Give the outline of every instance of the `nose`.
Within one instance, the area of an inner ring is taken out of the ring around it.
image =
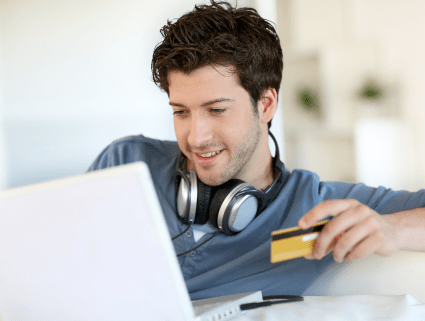
[[[188,136],[188,143],[191,149],[200,150],[207,147],[208,143],[212,141],[213,135],[211,128],[211,126],[206,118],[201,115],[197,113],[193,113],[190,126],[190,130]]]

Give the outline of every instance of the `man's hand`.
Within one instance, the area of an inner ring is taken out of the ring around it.
[[[304,215],[299,221],[299,227],[303,229],[307,229],[317,222],[329,216],[333,216],[333,219],[328,222],[319,234],[312,254],[305,256],[306,259],[320,259],[332,251],[335,261],[340,263],[344,260],[353,261],[360,259],[372,253],[378,254],[382,256],[390,256],[401,248],[398,241],[397,225],[398,221],[396,216],[390,215],[380,215],[367,206],[353,199],[345,199],[343,200],[330,200],[322,202]]]

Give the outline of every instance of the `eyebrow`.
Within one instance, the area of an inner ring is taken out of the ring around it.
[[[201,106],[208,106],[212,105],[216,103],[225,102],[231,102],[235,101],[233,99],[225,98],[220,98],[212,100],[202,103]],[[184,104],[176,103],[170,101],[169,103],[171,106],[182,107],[187,107]]]

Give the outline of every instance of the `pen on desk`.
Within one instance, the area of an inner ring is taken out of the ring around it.
[[[261,302],[257,302],[244,304],[240,305],[240,309],[241,311],[253,309],[261,307],[264,307],[276,304],[285,303],[304,301],[304,299],[302,296],[290,295],[277,295],[275,296],[266,296],[262,299],[266,301]]]

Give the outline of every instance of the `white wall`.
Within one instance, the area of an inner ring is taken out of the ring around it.
[[[154,47],[162,39],[159,31],[168,19],[176,18],[193,9],[194,5],[208,1],[182,0],[128,0],[124,1],[96,0],[51,1],[47,0],[1,0],[0,5],[0,48],[2,52],[0,59],[1,84],[0,90],[3,94],[3,112],[5,143],[4,154],[6,161],[6,186],[11,187],[80,173],[85,171],[101,150],[114,139],[127,135],[139,134],[162,139],[175,139],[171,109],[168,104],[168,96],[156,87],[151,79],[151,58]],[[255,5],[255,1],[238,1],[238,6]]]
[[[7,186],[15,186],[84,172],[98,153],[114,139],[126,135],[143,133],[148,136],[173,139],[172,119],[168,110],[168,100],[150,80],[150,59],[153,48],[160,39],[159,29],[167,18],[190,9],[192,5],[191,1],[170,2],[158,11],[158,1],[53,1],[41,0],[29,1],[1,1],[2,30],[4,114],[7,168]]]
[[[425,136],[425,94],[425,41],[425,21],[423,13],[425,12],[425,2],[421,0],[391,1],[369,0],[356,0],[353,9],[355,19],[354,23],[355,27],[354,34],[359,39],[377,40],[381,49],[382,54],[377,62],[380,75],[387,81],[400,84],[402,92],[400,96],[401,116],[402,120],[417,139],[413,142],[415,154],[411,155],[413,158],[403,162],[412,165],[416,180],[410,185],[417,189],[425,187]]]
[[[6,168],[4,150],[4,136],[3,115],[3,110],[4,106],[3,105],[2,88],[1,83],[2,85],[2,74],[0,69],[0,189],[2,189],[6,187]],[[0,63],[2,58],[1,49],[1,41],[0,44]]]
[[[425,52],[425,20],[422,15],[425,11],[425,2],[421,0],[393,1],[371,0],[277,0],[280,29],[282,37],[286,66],[284,71],[283,92],[289,95],[287,83],[294,83],[294,79],[304,77],[301,83],[308,84],[313,81],[320,89],[323,112],[322,119],[309,123],[298,106],[283,95],[284,104],[285,133],[288,163],[295,162],[299,165],[303,165],[301,161],[296,161],[301,151],[309,155],[303,159],[307,169],[317,172],[324,180],[337,179],[333,174],[337,174],[342,179],[349,178],[354,181],[365,179],[357,175],[354,167],[365,164],[354,164],[360,161],[375,165],[373,157],[375,150],[363,151],[355,150],[353,142],[356,122],[366,117],[391,118],[409,130],[407,137],[413,137],[413,142],[405,137],[405,146],[409,146],[409,154],[403,148],[391,149],[391,155],[383,155],[392,164],[399,164],[391,168],[387,166],[373,167],[374,172],[380,172],[378,176],[394,177],[394,183],[386,187],[414,190],[424,187],[425,179],[425,130],[423,124],[425,120],[425,59]],[[383,84],[386,96],[381,103],[380,111],[373,116],[366,116],[367,112],[374,113],[355,95],[366,77],[374,77]],[[340,147],[353,144],[349,163],[346,156],[338,157]],[[323,149],[321,154],[318,143],[324,145],[336,139],[340,142],[334,145],[332,154]],[[307,63],[313,63],[319,79],[315,81],[316,74],[308,76]],[[318,144],[313,148],[308,145],[300,147],[304,136]],[[394,144],[390,138],[397,133],[398,129],[387,136],[384,144]],[[344,169],[348,174],[337,173],[339,169]],[[353,153],[365,153],[359,157]],[[371,147],[373,144],[361,145]],[[398,159],[388,159],[394,156]],[[330,167],[325,164],[335,164]]]

